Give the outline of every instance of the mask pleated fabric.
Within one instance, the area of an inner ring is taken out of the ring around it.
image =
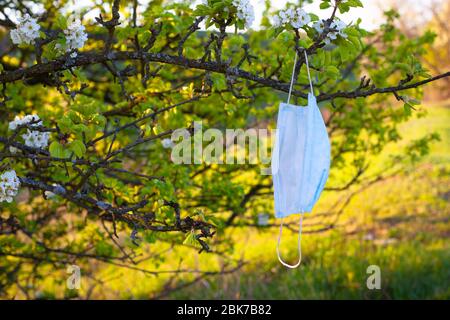
[[[275,218],[281,218],[280,227],[277,243],[277,255],[280,262],[288,268],[297,268],[301,262],[301,238],[303,214],[310,212],[320,196],[328,177],[330,165],[330,144],[327,131],[314,94],[309,67],[308,57],[305,49],[304,51],[310,89],[308,96],[308,104],[304,106],[298,106],[290,104],[290,99],[293,87],[295,70],[297,62],[297,52],[296,52],[287,103],[280,103],[277,121],[277,129],[272,158],[272,176],[274,189]],[[279,248],[282,234],[283,218],[293,214],[300,214],[298,241],[298,262],[293,265],[284,262],[280,255]]]

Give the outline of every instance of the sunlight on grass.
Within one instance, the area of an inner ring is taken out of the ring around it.
[[[83,295],[90,290],[95,298],[124,298],[145,299],[158,297],[169,298],[200,299],[222,298],[231,299],[247,298],[252,299],[416,299],[431,298],[450,299],[450,244],[448,240],[450,233],[449,208],[450,184],[450,148],[448,143],[450,136],[450,108],[448,103],[440,106],[427,106],[427,116],[413,119],[400,128],[405,139],[400,144],[389,146],[380,156],[370,160],[380,169],[387,158],[415,139],[435,131],[440,134],[442,140],[432,145],[430,154],[419,163],[410,166],[406,172],[371,186],[355,196],[329,232],[313,233],[315,223],[334,218],[320,215],[333,205],[336,197],[329,193],[324,193],[313,213],[306,216],[303,238],[303,258],[301,268],[294,270],[287,270],[278,263],[275,250],[277,228],[258,230],[246,227],[236,227],[216,236],[225,239],[233,239],[218,247],[211,243],[212,249],[225,252],[228,258],[207,254],[197,254],[197,249],[188,247],[172,248],[162,240],[139,248],[145,255],[165,252],[157,259],[152,259],[139,263],[137,267],[152,270],[174,270],[178,268],[195,271],[184,273],[167,283],[173,274],[153,275],[99,263],[96,271],[104,289],[96,291],[95,283],[87,279],[82,287]],[[195,270],[219,271],[231,259],[243,259],[247,263],[238,271],[230,274],[217,276],[213,275],[189,285],[198,275]],[[296,233],[285,229],[282,241],[282,253],[287,261],[296,260]],[[366,270],[369,265],[377,265],[381,268],[382,290],[368,290],[366,286],[367,275]],[[64,287],[64,283],[48,283],[48,292],[55,292]],[[176,287],[182,288],[168,295],[158,295]],[[296,222],[299,217],[295,216],[286,221]],[[234,248],[226,244],[235,242]],[[271,201],[270,193],[265,200]]]
[[[430,155],[403,174],[373,186],[357,196],[346,210],[335,230],[324,234],[303,234],[303,264],[298,270],[287,270],[281,267],[276,259],[275,248],[276,231],[264,232],[237,231],[234,235],[240,244],[235,250],[251,261],[243,270],[232,275],[215,277],[182,291],[174,293],[171,298],[206,298],[295,299],[351,298],[368,299],[409,299],[429,298],[448,299],[450,295],[450,245],[448,239],[450,231],[448,198],[450,194],[450,168],[449,164],[450,110],[447,105],[427,107],[427,116],[409,121],[400,130],[405,139],[401,143],[389,147],[376,161],[382,159],[411,141],[429,133],[438,132],[442,141],[432,144]],[[379,265],[382,273],[382,289],[373,291],[366,288],[367,268],[371,264]],[[293,261],[296,256],[295,248],[296,234],[286,232],[283,238],[283,254]],[[329,201],[326,193],[320,201],[319,208]]]

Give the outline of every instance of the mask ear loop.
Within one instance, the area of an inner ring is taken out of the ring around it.
[[[290,85],[287,101],[287,104],[291,103],[290,102],[291,93],[292,93],[294,79],[296,66],[297,62],[297,58],[298,54],[297,55],[297,50],[295,50],[295,56],[293,68],[292,73]]]
[[[305,60],[307,68],[307,72],[310,86],[311,94],[314,96],[313,86],[310,73],[309,63],[307,54],[306,50],[304,50]]]
[[[298,55],[297,50],[296,50],[294,62],[291,79],[289,91],[287,101],[287,105],[288,103],[289,105],[292,92],[294,80],[295,73]],[[312,81],[310,73],[309,63],[307,54],[306,50],[303,50],[305,56],[305,60],[307,68],[308,79],[309,81],[311,94],[314,96],[314,93]]]
[[[278,259],[282,265],[289,268],[294,269],[298,267],[301,263],[302,258],[301,245],[301,239],[302,227],[303,215],[301,212],[300,217],[299,223],[298,244],[298,250],[299,258],[297,263],[293,265],[291,265],[287,263],[281,258],[279,250],[280,242],[282,234],[283,222],[283,218],[281,218],[281,220],[278,238],[277,242],[277,246],[276,248]]]

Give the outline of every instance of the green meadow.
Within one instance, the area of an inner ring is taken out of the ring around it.
[[[440,135],[440,140],[431,146],[429,155],[400,175],[373,185],[352,199],[334,230],[320,234],[303,234],[303,259],[301,267],[295,270],[284,269],[277,261],[275,250],[276,229],[269,232],[242,235],[242,249],[251,261],[247,267],[235,274],[216,278],[212,277],[208,280],[175,293],[170,297],[179,298],[273,299],[450,299],[450,293],[450,174],[450,102],[434,105],[424,105],[426,116],[413,119],[402,126],[401,131],[405,139],[400,145],[435,131]],[[368,265],[378,265],[381,271],[381,290],[371,290],[366,287]],[[296,259],[295,234],[285,234],[283,246],[292,248],[285,252],[292,261]],[[379,156],[382,160],[390,152],[402,146],[394,145]],[[326,194],[320,201],[327,202]],[[308,215],[304,221],[308,223]]]
[[[218,234],[222,238],[229,237],[234,244],[223,256],[214,254],[198,254],[191,248],[174,248],[162,241],[142,249],[144,254],[164,252],[161,259],[143,261],[138,267],[150,270],[173,270],[177,267],[188,271],[173,278],[171,273],[157,275],[110,266],[99,265],[98,272],[104,280],[102,284],[107,289],[94,293],[96,297],[147,299],[151,298],[186,299],[429,299],[450,299],[450,163],[450,102],[437,104],[424,104],[418,112],[426,115],[414,118],[402,126],[400,131],[404,139],[397,144],[390,146],[372,160],[375,169],[394,153],[408,143],[425,135],[435,132],[439,134],[440,140],[432,144],[429,154],[399,173],[356,191],[350,189],[347,193],[355,193],[343,211],[337,216],[331,217],[318,213],[335,199],[327,193],[323,194],[315,211],[304,218],[304,233],[302,239],[302,264],[298,269],[292,270],[282,267],[277,260],[275,247],[278,228],[255,229],[242,227],[226,230],[227,234]],[[293,261],[297,258],[296,246],[297,232],[284,229],[282,241],[282,253],[286,260]],[[208,270],[219,270],[233,259],[243,261],[243,266],[233,273],[200,277],[195,271]],[[372,265],[379,266],[381,277],[381,288],[372,290],[367,288],[367,268]],[[333,220],[333,227],[325,231],[315,232],[314,225]],[[297,217],[293,217],[289,222],[296,222]],[[49,288],[49,292],[55,292],[56,288]]]

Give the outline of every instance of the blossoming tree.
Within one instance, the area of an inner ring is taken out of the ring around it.
[[[178,128],[192,129],[192,121],[201,120],[208,128],[237,128],[273,126],[279,100],[288,92],[294,56],[298,54],[292,94],[299,106],[304,104],[309,88],[304,53],[308,55],[317,99],[323,109],[332,143],[332,170],[327,192],[354,190],[399,172],[406,161],[414,160],[427,152],[428,144],[438,136],[430,134],[399,151],[380,171],[373,171],[367,160],[369,155],[378,153],[387,145],[401,139],[397,125],[420,112],[414,110],[422,94],[422,85],[450,76],[450,72],[430,76],[420,63],[425,46],[433,41],[434,34],[427,32],[416,38],[405,38],[394,26],[395,12],[387,12],[385,23],[377,31],[369,32],[361,28],[359,18],[347,26],[338,16],[362,5],[360,0],[320,0],[320,8],[331,12],[328,18],[322,19],[298,5],[289,4],[279,12],[266,3],[260,28],[254,30],[254,9],[248,0],[208,0],[194,6],[188,2],[151,1],[145,6],[136,1],[106,1],[101,6],[93,1],[77,12],[57,1],[37,1],[30,5],[10,0],[0,4],[1,43],[0,70],[2,119],[0,130],[0,294],[7,295],[19,288],[25,296],[32,296],[49,266],[63,270],[69,262],[81,265],[84,273],[93,274],[92,263],[112,264],[152,274],[165,271],[140,269],[139,262],[146,253],[153,259],[164,259],[164,252],[154,253],[155,246],[185,247],[225,257],[233,245],[226,230],[231,227],[272,227],[276,222],[258,220],[261,214],[273,212],[270,176],[260,175],[260,166],[251,164],[209,164],[175,165],[170,161],[171,133]],[[347,202],[339,200],[324,211],[327,219],[318,221],[304,232],[320,232],[332,228]],[[242,261],[226,260],[221,266],[205,266],[199,277],[236,270]],[[172,273],[184,272],[182,266]],[[344,179],[336,172],[346,172]]]

